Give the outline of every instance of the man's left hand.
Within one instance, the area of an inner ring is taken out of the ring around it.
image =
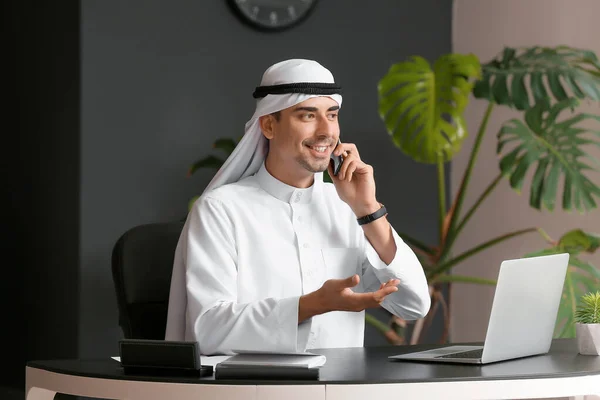
[[[340,198],[349,205],[357,217],[361,217],[372,213],[378,210],[380,206],[376,199],[375,192],[376,192],[375,185],[373,167],[363,162],[360,157],[356,145],[351,143],[339,143],[332,154],[337,155],[343,155],[344,159],[339,172],[337,176],[334,176],[331,164],[329,165],[328,170]]]

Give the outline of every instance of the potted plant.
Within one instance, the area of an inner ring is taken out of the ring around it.
[[[590,292],[581,297],[581,302],[575,313],[576,327],[576,334],[579,353],[586,355],[600,355],[600,291]]]
[[[444,327],[440,341],[448,341],[449,309],[443,292],[453,282],[494,285],[495,281],[473,276],[462,276],[451,272],[454,267],[470,257],[502,242],[532,233],[539,233],[549,244],[548,248],[524,256],[569,252],[570,262],[556,326],[556,337],[573,337],[575,333],[573,318],[576,300],[580,293],[600,287],[600,270],[578,257],[583,252],[593,253],[600,245],[600,236],[577,229],[567,232],[558,240],[551,239],[540,226],[518,227],[513,231],[483,241],[472,249],[456,254],[454,246],[470,219],[502,180],[507,179],[514,190],[519,194],[530,178],[529,204],[533,209],[551,211],[562,206],[563,210],[584,213],[596,210],[600,187],[587,176],[589,171],[598,171],[599,161],[587,152],[588,146],[600,146],[600,115],[577,111],[582,102],[600,103],[600,62],[593,52],[568,46],[546,47],[533,46],[524,48],[505,47],[495,58],[483,63],[473,54],[445,54],[431,64],[422,57],[416,56],[392,65],[378,83],[379,114],[393,143],[405,155],[417,162],[436,166],[438,171],[438,243],[424,243],[409,233],[398,232],[417,254],[423,264],[430,287],[432,307],[427,317],[416,322],[412,330],[403,329],[397,333],[407,336],[402,342],[418,343],[438,312],[442,312]],[[487,102],[459,188],[454,198],[447,201],[444,175],[447,163],[462,150],[464,139],[468,135],[464,112],[472,96]],[[482,140],[487,134],[497,137],[498,174],[472,205],[465,209],[465,200],[472,174],[475,170]],[[487,126],[493,110],[499,107],[508,107],[519,113],[520,117],[504,122],[498,131],[490,131]],[[389,329],[402,326],[391,317],[385,336],[390,337]]]

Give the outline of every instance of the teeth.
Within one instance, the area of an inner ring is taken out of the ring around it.
[[[328,147],[311,147],[318,152],[325,152],[327,148]]]

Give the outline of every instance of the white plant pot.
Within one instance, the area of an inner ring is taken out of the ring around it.
[[[600,355],[600,324],[584,324],[576,323],[576,334],[578,346],[579,353],[585,355]]]

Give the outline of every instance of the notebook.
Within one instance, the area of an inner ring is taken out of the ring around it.
[[[286,353],[264,352],[235,351],[235,355],[220,363],[218,365],[233,366],[245,366],[249,367],[253,366],[287,368],[317,368],[323,366],[326,362],[326,356],[312,353]]]
[[[320,367],[324,365],[326,361],[326,356],[310,353],[289,353],[255,352],[237,351],[235,355],[221,362],[216,365],[215,374],[215,379],[250,379],[285,380],[315,380],[319,378]]]

